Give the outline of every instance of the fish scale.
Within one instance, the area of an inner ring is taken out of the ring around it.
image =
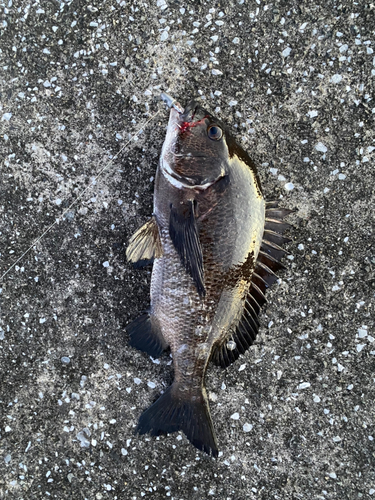
[[[210,414],[204,380],[210,360],[226,368],[250,347],[254,341],[259,327],[258,315],[265,300],[265,291],[276,279],[274,272],[283,267],[280,261],[285,252],[280,245],[288,240],[281,233],[290,226],[282,220],[291,211],[278,207],[276,202],[266,205],[255,165],[245,151],[237,144],[224,124],[193,100],[184,108],[168,95],[165,100],[172,107],[165,140],[155,178],[154,203],[154,216],[130,238],[127,254],[128,261],[136,263],[153,260],[150,311],[126,326],[131,345],[157,358],[169,347],[173,357],[174,381],[153,405],[141,415],[137,429],[140,434],[158,435],[182,430],[195,447],[215,457],[219,454],[217,440]]]
[[[196,341],[195,333],[198,325],[202,323],[199,318],[207,313],[206,303],[209,299],[201,302],[190,277],[186,273],[184,268],[167,232],[163,230],[161,238],[164,252],[163,258],[154,260],[153,277],[151,287],[151,314],[159,318],[164,338],[168,343],[174,355],[175,373],[180,379],[185,377],[185,373],[180,368],[194,365]],[[185,381],[187,385],[191,382],[193,373],[190,373]],[[181,346],[188,346],[188,348],[179,352]],[[201,337],[202,342],[206,341],[207,337]]]

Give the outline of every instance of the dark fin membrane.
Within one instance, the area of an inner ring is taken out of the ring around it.
[[[284,269],[285,267],[281,262],[282,257],[288,253],[280,245],[290,241],[290,239],[284,237],[283,234],[285,230],[291,227],[291,224],[284,222],[284,218],[294,212],[294,210],[279,208],[277,200],[266,204],[266,209],[265,213],[266,217],[265,222],[265,228],[261,248],[258,257],[258,265],[255,270],[260,274],[258,268],[262,266],[263,270],[262,277],[265,278],[264,269],[271,276],[280,269]],[[266,281],[269,287],[272,282],[277,281],[269,277]],[[266,290],[261,287],[263,292]]]
[[[126,330],[130,337],[129,344],[141,351],[145,352],[154,358],[158,358],[162,353],[163,351],[167,349],[168,345],[164,339],[160,330],[156,323],[156,319],[148,313],[146,313],[136,319],[126,326]]]
[[[270,201],[266,201],[266,210],[268,210],[272,208],[278,208],[279,204],[279,201],[277,200],[272,200]]]
[[[290,227],[290,224],[286,223],[281,220],[271,218],[266,215],[265,228],[266,229],[282,234],[286,229]]]
[[[216,458],[218,456],[217,441],[210,414],[206,394],[202,392],[193,400],[187,398],[188,391],[184,393],[180,392],[178,383],[174,382],[159,398],[156,402],[141,415],[136,431],[140,434],[150,433],[153,437],[163,434],[176,432],[180,430],[184,432],[191,443],[197,448]]]
[[[239,355],[245,353],[248,348],[252,345],[258,332],[259,325],[257,309],[259,311],[259,305],[249,292],[249,294],[245,301],[244,309],[241,317],[235,329],[231,331],[221,344],[219,344],[213,352],[212,361],[223,368],[227,368],[231,364],[238,359]]]
[[[136,267],[140,267],[153,261],[154,258],[158,258],[162,256],[162,247],[156,218],[153,216],[150,220],[139,229],[136,232],[129,240],[129,244],[126,250],[126,256],[128,261],[134,263]]]
[[[261,288],[252,280],[250,287],[250,291],[249,295],[258,303],[260,307],[261,307],[268,302]]]
[[[263,242],[272,243],[278,246],[291,241],[291,239],[283,236],[279,233],[271,230],[265,229],[263,237]]]
[[[267,239],[264,238],[266,238],[266,234],[264,234],[263,240],[261,246],[263,251],[267,253],[269,255],[277,260],[281,260],[282,257],[286,254],[288,254],[288,252],[277,244],[272,242]]]
[[[171,206],[169,226],[169,233],[175,248],[179,254],[182,264],[193,279],[198,292],[201,297],[205,296],[204,276],[203,265],[203,257],[195,218],[193,201],[190,201],[186,204],[180,205],[177,207]]]
[[[154,260],[154,258],[149,258],[151,259],[143,259],[139,260],[136,262],[132,262],[132,265],[133,269],[139,269],[149,265],[153,264]]]
[[[273,202],[272,206],[270,206],[266,205],[266,218],[270,218],[277,219],[281,221],[287,216],[295,212],[295,210],[278,207],[278,205],[276,205],[276,202]]]
[[[258,268],[263,264],[262,268],[264,266],[268,267],[271,271],[271,272],[275,272],[281,269],[285,269],[285,266],[278,260],[274,257],[270,255],[270,254],[263,251],[262,246],[261,248],[258,255],[255,271],[257,272]]]
[[[283,222],[283,218],[295,211],[281,208],[278,207],[278,202],[270,202],[266,204],[266,220],[264,234],[262,244],[252,276],[249,292],[246,298],[242,315],[237,325],[230,331],[226,337],[216,348],[213,352],[212,359],[214,363],[225,368],[231,364],[253,344],[257,335],[259,326],[258,315],[263,304],[267,302],[265,295],[266,291],[278,278],[275,272],[286,267],[280,261],[283,256],[287,253],[280,245],[290,240],[281,234],[292,225]]]
[[[278,233],[283,240],[282,233],[292,225],[283,221],[284,218],[292,213],[296,212],[290,209],[280,208],[277,201],[273,201],[266,203],[265,217],[266,215],[265,224],[265,231],[271,231],[274,233]]]

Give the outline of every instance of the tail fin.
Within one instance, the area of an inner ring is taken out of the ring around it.
[[[178,385],[175,381],[158,400],[141,415],[136,431],[141,434],[149,433],[154,436],[178,431],[182,430],[193,445],[197,448],[216,458],[218,456],[217,441],[210,414],[207,398],[205,392],[201,392],[194,400],[190,399],[179,391]]]

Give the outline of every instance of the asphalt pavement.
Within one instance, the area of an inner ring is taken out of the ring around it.
[[[4,0],[0,5],[0,352],[0,498],[23,500],[46,499],[122,499],[314,500],[375,498],[375,349],[374,314],[375,266],[374,228],[375,8],[372,2],[326,1],[134,1],[46,1]],[[128,346],[124,326],[148,307],[151,268],[134,269],[124,259],[127,240],[152,214],[153,182],[168,119],[168,111],[158,98],[161,91],[171,93],[183,105],[193,97],[230,126],[237,140],[256,162],[266,198],[294,209],[286,269],[269,292],[258,338],[249,351],[225,371],[212,365],[207,373],[207,387],[220,453],[216,460],[195,449],[181,432],[161,437],[137,436],[134,432],[139,416],[172,381],[170,356],[156,360]]]

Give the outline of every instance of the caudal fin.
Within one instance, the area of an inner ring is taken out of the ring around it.
[[[186,398],[186,396],[182,397],[176,382],[160,396],[158,400],[141,415],[136,431],[140,434],[149,433],[154,436],[178,431],[182,430],[193,445],[197,448],[214,457],[218,456],[217,442],[215,433],[210,415],[207,399],[202,391],[194,400]]]

